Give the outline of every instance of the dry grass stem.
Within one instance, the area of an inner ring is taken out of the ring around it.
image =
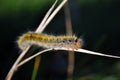
[[[17,68],[21,66],[32,59],[41,54],[45,52],[51,51],[54,50],[59,50],[72,51],[84,53],[95,55],[103,56],[107,57],[116,58],[120,58],[119,56],[108,55],[106,54],[96,52],[88,50],[82,49],[75,50],[71,49],[63,48],[53,48],[55,49],[49,48],[51,49],[46,49],[37,53],[30,57],[20,62],[17,66]]]
[[[63,0],[63,2],[58,6],[58,8],[56,8],[56,10],[54,11],[54,13],[51,14],[53,16],[49,18],[49,20],[46,21],[46,20],[51,12],[53,10],[54,6],[56,4],[57,0],[55,2],[52,7],[49,10],[47,14],[47,16],[45,16],[44,21],[42,21],[42,24],[40,24],[40,26],[37,29],[36,32],[38,32],[38,33],[42,33],[45,28],[49,22],[53,19],[53,17],[55,16],[55,14],[57,14],[57,12],[62,8],[63,5],[67,2],[67,0]],[[17,64],[21,61],[21,59],[24,57],[24,55],[27,53],[27,51],[29,50],[30,46],[29,46],[24,51],[22,51],[22,53],[19,56],[8,73],[6,77],[5,80],[11,80],[12,77],[16,69]],[[46,21],[45,23],[44,21]],[[59,6],[61,6],[59,7]],[[57,11],[55,12],[55,11]],[[47,22],[47,23],[46,23]]]
[[[56,0],[52,6],[48,11],[40,24],[37,29],[36,32],[40,33],[44,30],[42,28],[45,23],[53,10],[55,6],[58,1],[59,0]]]
[[[5,79],[6,80],[11,80],[12,77],[16,69],[16,66],[21,60],[27,52],[29,50],[30,46],[28,47],[21,53],[17,59],[8,73]]]
[[[54,49],[49,48],[51,49],[46,49],[39,52],[28,58],[22,61],[16,66],[17,68],[21,66],[29,61],[39,55],[45,52],[53,50]]]
[[[84,49],[77,49],[79,50],[74,50],[75,52],[79,52],[84,53],[95,55],[104,56],[114,58],[120,58],[120,56],[117,56],[109,55],[101,53],[88,50]],[[72,49],[62,48],[56,48],[53,50],[62,50],[73,51]]]
[[[70,12],[69,5],[69,3],[67,2],[64,7],[65,17],[66,27],[66,31],[67,35],[72,35],[73,31],[72,33],[72,25]],[[68,51],[68,61],[67,74],[67,80],[70,80],[73,74],[74,70],[74,57],[75,59],[74,55],[75,55],[73,51]]]
[[[44,30],[45,28],[50,22],[59,11],[65,4],[67,1],[68,0],[63,0],[63,2],[61,2],[61,3],[53,12],[50,16],[42,27],[41,30]]]

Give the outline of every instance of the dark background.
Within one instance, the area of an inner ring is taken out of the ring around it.
[[[84,45],[83,48],[94,51],[97,51],[105,54],[109,54],[113,55],[120,56],[120,23],[120,1],[118,0],[69,0],[69,4],[71,12],[72,21],[73,29],[73,33],[77,35],[79,38],[81,35],[84,41]],[[0,76],[0,80],[4,80],[4,79],[12,65],[19,55],[19,49],[16,43],[17,38],[22,34],[28,31],[35,31],[45,14],[53,3],[55,1],[53,0],[0,0]],[[79,53],[75,53],[75,66],[74,73],[72,78],[75,80],[120,80],[120,59],[115,59],[111,58],[92,55]],[[63,51],[52,51],[47,53],[49,53],[50,54],[45,53],[41,55],[42,58],[40,66],[37,77],[37,79],[44,80],[62,80],[66,79],[67,59],[67,52]],[[47,27],[44,32],[45,33],[56,35],[62,35],[66,34],[65,25],[65,21],[64,10],[61,10],[55,17]],[[12,80],[30,80],[33,68],[34,60],[32,60],[26,64],[21,67],[14,75]]]

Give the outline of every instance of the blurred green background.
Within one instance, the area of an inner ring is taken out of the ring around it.
[[[83,48],[94,51],[96,51],[107,54],[116,55],[120,56],[120,23],[120,1],[118,0],[69,0],[69,4],[71,13],[73,29],[73,33],[77,35],[78,37],[82,37],[84,41],[84,45]],[[7,75],[7,73],[19,55],[19,50],[16,43],[17,38],[22,34],[28,31],[35,31],[45,14],[51,6],[53,4],[54,0],[0,0],[0,80],[4,80],[5,76]],[[120,59],[115,59],[111,58],[92,55],[79,53],[75,53],[75,67],[73,75],[73,80],[120,80]],[[51,51],[53,52],[48,52],[49,54],[45,53],[41,55],[42,58],[37,76],[37,80],[66,80],[66,71],[68,62],[67,59],[67,52],[63,51]],[[44,32],[45,33],[57,35],[62,35],[66,34],[65,25],[65,21],[64,10],[62,9],[55,17],[47,27]],[[28,63],[22,66],[14,75],[12,80],[30,80],[33,68],[34,60],[33,60]]]

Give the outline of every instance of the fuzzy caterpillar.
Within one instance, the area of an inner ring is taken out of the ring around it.
[[[77,37],[73,35],[74,36],[56,36],[44,34],[41,34],[33,32],[28,32],[19,37],[19,40],[18,38],[17,43],[20,49],[23,50],[29,45],[37,45],[44,48],[64,48],[77,49],[81,48],[81,40],[77,38]]]

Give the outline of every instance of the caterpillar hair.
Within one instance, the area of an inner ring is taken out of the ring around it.
[[[29,45],[37,45],[44,48],[62,48],[63,47],[64,48],[77,49],[81,48],[82,42],[81,43],[81,39],[77,38],[75,35],[69,36],[56,36],[44,34],[41,34],[33,32],[28,32],[19,37],[19,40],[18,38],[17,43],[20,49],[23,50]]]

